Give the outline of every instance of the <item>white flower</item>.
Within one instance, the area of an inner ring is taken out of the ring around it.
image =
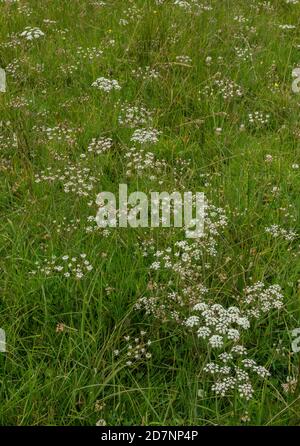
[[[232,377],[227,377],[222,380],[217,381],[212,387],[212,390],[215,391],[216,394],[223,396],[225,396],[228,391],[234,389],[236,382],[236,380]]]
[[[193,308],[194,311],[203,311],[207,309],[208,307],[209,306],[205,303],[197,303]]]
[[[227,333],[228,338],[236,341],[239,339],[240,335],[239,331],[235,329],[229,329]]]
[[[206,338],[210,336],[211,334],[211,329],[210,331],[209,327],[203,326],[204,327],[200,327],[197,332],[198,337],[205,339]]]
[[[238,385],[238,390],[241,397],[247,399],[245,400],[249,400],[252,398],[254,391],[253,387],[252,386],[248,381],[247,383],[241,384]]]
[[[98,78],[91,84],[91,86],[106,92],[110,92],[112,90],[120,90],[121,88],[117,80],[113,80],[102,77]]]
[[[223,346],[223,337],[218,335],[213,335],[209,340],[209,344],[214,348],[219,348]]]
[[[188,327],[194,327],[194,326],[199,324],[199,317],[197,316],[192,316],[190,317],[186,320],[184,324]]]
[[[233,359],[233,358],[232,354],[225,352],[222,353],[218,356],[221,361],[225,363],[226,363],[231,360]]]
[[[140,143],[141,144],[145,144],[149,143],[153,144],[158,142],[158,137],[161,132],[155,129],[151,128],[147,129],[148,128],[141,128],[143,129],[139,129],[135,130],[131,138],[131,141]]]
[[[236,354],[242,356],[246,354],[247,352],[247,350],[244,346],[240,345],[235,345],[237,346],[233,346],[231,350],[231,353]]]
[[[257,366],[252,369],[261,377],[264,378],[271,376],[270,372],[264,367],[262,366]]]
[[[218,364],[214,363],[209,363],[204,367],[204,371],[209,373],[214,374],[219,373],[220,367],[219,368]]]
[[[39,28],[36,28],[26,27],[24,31],[21,34],[20,32],[20,36],[25,38],[26,40],[30,40],[37,39],[45,35]]]
[[[269,163],[271,163],[273,160],[273,156],[271,154],[267,154],[265,157],[265,161]]]

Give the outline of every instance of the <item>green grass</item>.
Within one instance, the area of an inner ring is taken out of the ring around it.
[[[7,93],[0,93],[1,248],[0,325],[6,332],[7,352],[0,354],[0,425],[95,425],[100,418],[110,425],[240,425],[247,411],[250,420],[246,424],[265,425],[300,425],[299,354],[292,352],[291,330],[299,326],[300,255],[299,234],[292,242],[265,233],[265,227],[277,224],[287,230],[299,231],[300,191],[300,170],[291,167],[300,163],[299,95],[292,92],[292,71],[299,63],[300,40],[299,21],[300,4],[293,5],[281,0],[270,1],[271,10],[263,6],[265,2],[234,0],[210,0],[211,10],[196,14],[195,8],[190,12],[168,0],[157,6],[154,0],[106,0],[104,7],[87,0],[30,0],[12,3],[0,1],[0,64],[7,72]],[[213,355],[195,335],[173,320],[164,322],[134,307],[139,298],[150,295],[153,281],[181,294],[184,287],[178,275],[167,270],[154,272],[150,268],[151,258],[142,256],[141,245],[153,237],[153,247],[160,250],[184,238],[179,230],[155,229],[111,229],[108,236],[85,232],[87,216],[96,214],[95,197],[102,190],[117,192],[119,183],[128,183],[130,191],[173,190],[204,191],[209,201],[225,210],[229,224],[217,236],[216,256],[201,258],[201,278],[192,277],[188,284],[195,293],[200,282],[208,287],[208,300],[225,306],[238,305],[245,287],[259,281],[267,285],[280,284],[284,297],[284,307],[253,322],[240,342],[248,348],[248,355],[270,371],[271,376],[264,380],[253,377],[254,397],[247,403],[234,391],[222,398],[211,392],[212,379],[202,370]],[[158,172],[150,168],[142,175],[126,176],[127,154],[133,129],[119,125],[118,116],[125,101],[154,110],[152,126],[162,132],[158,143],[145,147],[167,163],[163,173],[153,181],[149,177]],[[99,156],[88,155],[83,162],[98,180],[87,198],[64,192],[62,181],[35,183],[35,175],[48,168],[63,168],[69,161],[77,165],[92,139],[101,136],[112,139],[112,148]],[[54,256],[78,256],[84,252],[94,268],[80,280],[62,275],[30,274],[36,263]],[[124,336],[137,337],[141,329],[146,331],[151,358],[129,367],[122,356],[114,356],[114,351],[125,345]],[[202,94],[205,88],[213,86],[217,73],[243,87],[243,96],[225,100],[214,91],[210,98]],[[58,126],[75,129],[74,142],[50,140],[37,128]],[[27,26],[39,27],[46,35],[30,42],[19,36],[19,45],[4,45]],[[118,80],[122,90],[105,93],[90,86],[100,76]],[[249,126],[247,115],[256,111],[271,115],[266,126]],[[147,66],[159,71],[159,78],[150,80],[135,77],[131,71]],[[77,52],[77,47],[102,49],[103,54],[91,60],[83,59]],[[295,392],[285,393],[282,387],[289,375],[297,381]],[[57,231],[64,220],[81,219],[74,229]],[[234,48],[252,48],[247,61],[238,57]],[[174,175],[180,160],[189,161],[189,167]],[[29,101],[21,107],[13,106],[20,97]],[[138,16],[125,11],[134,6],[138,9]],[[192,61],[179,61],[176,56],[189,56]],[[295,29],[279,29],[284,24],[295,25]],[[244,16],[248,22],[235,21],[235,16]],[[62,332],[55,330],[59,323],[65,324]],[[272,155],[272,162],[266,162],[266,155]],[[119,23],[127,17],[128,24]]]

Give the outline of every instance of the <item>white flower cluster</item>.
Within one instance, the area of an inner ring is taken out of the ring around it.
[[[199,14],[204,11],[209,11],[213,10],[211,5],[204,4],[198,0],[174,0],[174,5],[181,7],[184,10],[189,13]]]
[[[9,103],[9,104],[11,108],[20,109],[26,107],[27,107],[34,102],[30,99],[25,98],[27,97],[21,96],[17,96],[19,97],[13,98],[11,99]]]
[[[77,47],[77,55],[79,55],[81,59],[85,60],[86,59],[91,61],[93,59],[101,57],[103,55],[103,51],[100,49],[96,47],[86,48],[81,47]]]
[[[107,3],[101,0],[97,0],[99,1],[91,1],[90,4],[97,7],[102,7],[107,5]]]
[[[239,23],[246,23],[250,20],[249,19],[242,15],[239,15],[234,17],[234,21],[237,21]]]
[[[194,274],[202,268],[199,264],[203,258],[204,254],[214,256],[217,254],[216,246],[219,233],[219,229],[223,228],[227,226],[227,219],[224,210],[216,207],[210,203],[207,203],[205,209],[205,227],[206,229],[203,237],[192,241],[187,239],[176,242],[175,243],[173,248],[166,248],[165,250],[154,253],[155,260],[149,268],[157,270],[162,269],[170,269],[177,273],[183,277],[188,277],[192,278]]]
[[[125,104],[121,106],[121,110],[118,119],[119,124],[130,128],[134,128],[139,126],[143,126],[151,124],[153,112],[148,111],[144,106],[141,106]]]
[[[214,360],[205,365],[205,372],[210,373],[214,378],[212,389],[217,395],[226,396],[232,392],[237,392],[241,398],[248,400],[252,398],[254,391],[249,375],[253,373],[264,379],[270,375],[266,368],[257,364],[255,360],[247,357],[247,350],[242,343],[245,334],[250,328],[250,321],[275,309],[280,309],[283,304],[283,297],[279,285],[272,285],[266,288],[263,283],[259,282],[244,290],[244,296],[239,301],[239,306],[233,306],[226,308],[220,304],[213,303],[207,298],[208,290],[202,285],[197,288],[196,284],[201,280],[203,269],[203,261],[201,262],[203,250],[203,246],[197,246],[195,241],[182,240],[175,243],[175,251],[170,247],[157,251],[150,240],[145,246],[144,256],[151,252],[155,259],[151,266],[156,272],[162,268],[178,273],[180,280],[170,280],[166,286],[153,281],[149,283],[150,296],[142,296],[135,305],[135,309],[144,309],[146,313],[163,322],[172,321],[182,326],[192,330],[205,345]],[[221,212],[215,226],[211,223],[211,227],[214,238],[218,233],[218,229],[226,223],[226,220]],[[170,291],[169,286],[176,282],[177,291]],[[190,284],[184,288],[184,283]],[[189,308],[193,308],[192,315]],[[183,291],[178,291],[179,286]]]
[[[102,235],[104,238],[108,237],[111,233],[111,228],[102,228],[97,224],[96,217],[93,215],[87,217],[87,225],[85,228],[86,233],[101,233],[101,237]]]
[[[142,17],[141,11],[136,5],[132,4],[131,5],[131,6],[126,8],[123,12],[122,11],[123,17],[119,20],[119,24],[125,26],[130,23],[133,22],[137,23],[136,22]]]
[[[203,277],[203,273],[212,267],[209,261],[210,257],[215,256],[217,252],[216,247],[220,228],[222,228],[227,225],[227,220],[223,210],[207,203],[206,210],[206,218],[205,222],[206,228],[205,234],[202,238],[194,239],[186,239],[178,241],[172,246],[168,246],[161,249],[157,249],[155,241],[151,239],[147,241],[143,241],[139,248],[142,249],[142,256],[151,258],[150,268],[150,272],[156,279],[149,283],[149,291],[146,296],[139,298],[135,306],[138,309],[143,310],[148,314],[161,321],[175,321],[181,324],[186,319],[191,307],[198,303],[200,298],[207,293],[206,287],[202,285]],[[177,287],[176,291],[170,291],[169,287],[172,283],[176,283]],[[170,274],[170,281],[165,284],[165,276],[167,272]],[[211,342],[217,344],[218,338],[213,338]],[[189,321],[190,325],[197,321],[196,318]],[[198,334],[205,336],[206,329]],[[230,334],[233,338],[236,334],[233,330]]]
[[[63,219],[61,223],[54,219],[52,223],[56,226],[56,231],[58,234],[65,233],[69,233],[74,231],[79,228],[80,220],[79,218],[73,219],[67,219],[67,217],[63,217]]]
[[[99,155],[104,153],[111,149],[112,145],[112,140],[113,139],[109,138],[99,137],[101,138],[93,138],[89,144],[87,150],[89,153],[93,153]],[[84,158],[86,154],[82,154],[81,157]]]
[[[117,80],[109,79],[102,77],[98,78],[91,84],[91,86],[103,91],[108,92],[112,91],[113,90],[120,90],[121,88]]]
[[[35,175],[35,183],[47,182],[51,183],[56,182],[61,182],[65,193],[74,193],[81,197],[88,197],[90,193],[94,188],[97,178],[91,175],[90,169],[79,164],[68,163],[64,168],[59,168],[53,171],[52,167],[48,167],[45,171],[41,171],[41,173]]]
[[[18,147],[18,141],[17,136],[13,131],[13,130],[10,125],[10,122],[4,123],[0,122],[0,151],[2,152],[6,151],[10,153],[13,149],[17,149]]]
[[[236,97],[243,97],[243,90],[238,84],[231,80],[226,78],[220,78],[221,74],[219,72],[217,76],[213,81],[212,85],[204,87],[203,92],[205,96],[210,97],[217,95],[222,96],[224,100],[228,100],[232,99]]]
[[[237,58],[243,60],[243,61],[247,61],[251,59],[253,54],[252,55],[252,50],[247,46],[245,47],[235,47],[235,50]]]
[[[150,128],[141,128],[143,129],[139,129],[135,130],[131,138],[131,142],[136,142],[142,144],[154,144],[158,142],[158,138],[161,133],[161,132],[156,129]]]
[[[179,55],[181,56],[176,56],[176,61],[183,64],[191,64],[192,62],[192,60],[190,56],[184,55]]]
[[[281,238],[287,241],[292,241],[296,239],[297,238],[297,234],[295,231],[291,230],[287,230],[283,228],[276,224],[274,224],[269,227],[266,227],[265,230],[268,234],[270,234],[275,238]]]
[[[283,383],[282,386],[283,389],[286,394],[292,394],[296,392],[298,381],[298,377],[292,376],[287,376],[286,383]]]
[[[189,316],[183,323],[186,327],[195,329],[198,337],[207,343],[207,348],[214,349],[223,349],[222,353],[219,353],[216,361],[205,364],[204,371],[214,376],[215,381],[211,389],[218,395],[226,396],[229,391],[237,390],[241,398],[248,400],[252,398],[254,390],[250,380],[249,372],[255,373],[264,379],[271,375],[266,368],[257,364],[255,360],[246,357],[247,351],[245,347],[238,343],[242,335],[242,331],[249,330],[250,326],[249,316],[254,316],[251,312],[246,311],[235,306],[225,308],[219,304],[211,304],[204,302],[199,302],[192,308],[196,314]],[[261,287],[259,286],[259,292],[261,295]],[[272,308],[268,306],[268,311]]]
[[[258,282],[253,285],[246,287],[244,291],[245,294],[242,301],[246,306],[245,312],[247,315],[256,319],[273,310],[280,309],[283,307],[283,295],[281,291],[281,288],[277,283],[266,288],[263,282]]]
[[[38,28],[36,28],[26,27],[23,32],[20,33],[20,36],[30,41],[36,39],[38,39],[44,36],[45,34]]]
[[[159,72],[155,69],[148,66],[144,67],[146,68],[138,67],[137,69],[133,69],[132,71],[132,75],[136,78],[145,80],[149,80],[158,79],[160,75],[159,76]]]
[[[185,160],[180,158],[176,159],[176,166],[169,166],[165,159],[162,158],[158,159],[153,152],[147,151],[143,149],[139,149],[132,147],[124,154],[127,169],[126,174],[129,177],[136,175],[140,176],[145,174],[150,181],[158,180],[158,184],[161,185],[168,181],[168,176],[161,174],[168,171],[168,175],[172,175],[175,182],[181,183],[182,176],[187,173],[190,168],[190,160]]]
[[[211,389],[218,395],[224,397],[231,391],[237,390],[241,398],[249,400],[253,397],[254,389],[251,383],[249,372],[257,374],[260,378],[265,379],[271,375],[265,367],[257,365],[255,361],[247,358],[240,360],[239,357],[246,354],[244,347],[237,344],[236,346],[232,347],[229,353],[225,352],[220,354],[218,357],[218,361],[209,363],[204,367],[204,371],[214,376],[215,381]],[[236,365],[237,362],[240,365]]]
[[[81,222],[83,221],[79,218],[68,219],[67,217],[63,217],[62,221],[58,222],[56,219],[52,222],[55,227],[54,228],[55,231],[62,236],[69,234],[77,230],[82,227]],[[88,216],[83,226],[86,233],[100,233],[102,237],[106,238],[110,235],[111,231],[107,228],[104,229],[98,226],[96,222],[95,216]]]
[[[69,128],[65,123],[53,127],[42,126],[38,127],[34,125],[32,129],[39,132],[45,136],[46,140],[51,141],[67,143],[70,145],[76,144],[77,135],[80,131],[80,129],[73,128]]]
[[[152,152],[141,149],[139,150],[133,147],[126,152],[125,157],[127,161],[126,168],[126,175],[131,176],[135,173],[140,176],[145,172],[149,171],[149,169],[153,169],[155,172],[155,176],[154,174],[149,177],[152,180],[156,179],[158,174],[160,174],[166,166],[165,160],[157,160]]]
[[[25,4],[20,4],[17,6],[17,10],[19,14],[22,14],[28,17],[30,17],[32,15],[33,11],[34,10],[27,5]]]
[[[139,298],[135,305],[135,309],[144,310],[147,315],[151,315],[156,319],[162,322],[172,321],[182,325],[187,318],[186,315],[189,314],[190,308],[194,306],[200,299],[204,297],[208,290],[199,281],[199,276],[198,278],[198,282],[193,285],[189,285],[185,287],[180,291],[176,290],[169,290],[170,281],[168,285],[150,281],[148,285],[148,289],[150,294]],[[195,321],[190,320],[191,325],[197,321],[197,315]]]
[[[183,324],[189,327],[196,326],[197,328],[197,334],[200,339],[208,339],[208,344],[213,348],[221,348],[229,340],[238,341],[240,337],[240,329],[248,329],[250,326],[249,320],[244,316],[242,314],[240,309],[234,306],[227,309],[219,304],[210,305],[202,302],[195,305],[193,309],[197,315],[190,316]]]
[[[15,81],[21,80],[23,78],[23,74],[21,70],[22,60],[15,58],[6,66],[5,70],[7,74],[10,74],[11,78]],[[0,46],[1,48],[1,43]]]
[[[68,255],[64,255],[60,257],[53,256],[49,259],[45,259],[41,266],[39,262],[36,262],[37,269],[30,272],[30,274],[35,275],[39,273],[43,273],[47,276],[51,276],[60,274],[67,278],[74,276],[78,279],[83,278],[85,274],[93,270],[93,267],[87,259],[85,253],[81,253],[78,257],[71,257]]]
[[[144,359],[150,359],[152,355],[148,350],[148,347],[152,344],[151,340],[146,340],[145,335],[146,335],[146,331],[140,331],[140,336],[132,339],[129,335],[123,337],[126,343],[121,349],[122,350],[116,349],[114,352],[114,356],[123,361],[125,360],[126,366],[132,366],[136,365]]]
[[[261,127],[268,124],[270,119],[270,115],[268,114],[263,114],[265,113],[258,111],[253,112],[255,113],[249,113],[248,116],[249,124],[250,124],[257,127]]]

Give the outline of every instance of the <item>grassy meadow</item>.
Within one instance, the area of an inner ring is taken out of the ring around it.
[[[300,358],[292,331],[300,327],[300,250],[299,231],[300,197],[300,93],[292,91],[293,70],[300,65],[300,0],[215,0],[0,0],[0,67],[6,72],[6,91],[0,92],[0,326],[6,334],[6,352],[0,352],[0,425],[106,426],[127,425],[300,425]],[[204,236],[188,239],[183,228],[100,228],[95,220],[99,206],[96,197],[102,190],[118,194],[119,184],[128,184],[128,192],[177,191],[204,192],[207,202]]]

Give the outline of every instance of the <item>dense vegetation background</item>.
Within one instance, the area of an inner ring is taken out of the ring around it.
[[[5,425],[121,425],[299,424],[299,354],[292,351],[292,330],[299,327],[299,221],[300,159],[299,94],[292,92],[292,70],[300,64],[299,1],[185,0],[85,0],[1,1],[0,6],[0,65],[6,72],[7,90],[0,94],[1,268],[0,325],[6,332],[6,353],[0,353],[0,424]],[[119,183],[127,183],[130,191],[204,191],[210,206],[206,234],[201,240],[186,239],[182,229],[99,229],[95,223],[97,194],[103,190],[117,193]],[[247,354],[248,362],[232,354]]]

